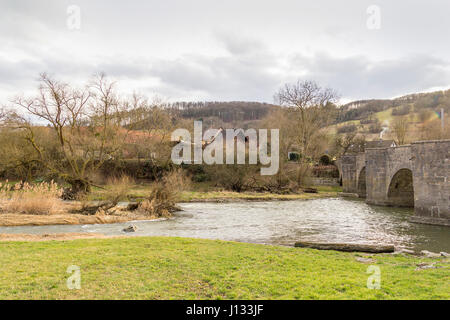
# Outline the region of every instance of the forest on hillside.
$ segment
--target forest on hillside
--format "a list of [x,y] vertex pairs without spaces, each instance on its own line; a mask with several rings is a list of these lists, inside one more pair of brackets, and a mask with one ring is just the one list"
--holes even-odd
[[230,101],[226,102],[222,101],[207,101],[205,102],[177,102],[168,104],[168,108],[181,117],[187,119],[198,119],[205,120],[205,118],[216,118],[222,122],[227,123],[233,123],[245,121],[260,120],[267,116],[270,110],[278,107],[272,104],[256,102],[236,101]]
[[392,113],[395,116],[406,115],[412,112],[421,113],[425,113],[431,110],[439,111],[442,107],[447,114],[450,110],[450,90],[427,93],[420,93],[412,94],[393,99],[378,99],[354,101],[342,106],[338,117],[335,122],[339,123],[354,120],[361,120],[370,118],[372,114],[393,108]]

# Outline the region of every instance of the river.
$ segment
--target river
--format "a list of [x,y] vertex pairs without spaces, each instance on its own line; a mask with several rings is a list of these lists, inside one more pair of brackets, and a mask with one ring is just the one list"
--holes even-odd
[[8,227],[0,227],[0,233],[31,233],[36,234],[70,232],[80,232],[101,233],[107,235],[125,235],[122,229],[132,223],[138,227],[137,232],[125,234],[135,236],[171,236],[227,240],[275,245],[292,245],[299,240],[326,242],[366,243],[371,244],[393,244],[398,248],[405,248],[419,251],[424,249],[435,252],[445,251],[450,253],[450,228],[446,227],[416,224],[408,222],[408,218],[413,214],[413,209],[371,206],[359,200],[340,199],[336,198],[300,201],[241,202],[219,203],[181,203],[183,211],[176,213],[172,219],[145,221],[137,221],[118,224],[38,226]]

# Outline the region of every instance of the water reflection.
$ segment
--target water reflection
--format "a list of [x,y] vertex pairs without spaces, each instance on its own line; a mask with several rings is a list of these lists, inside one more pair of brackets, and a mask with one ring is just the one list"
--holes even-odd
[[[299,240],[358,243],[391,243],[398,247],[418,250],[443,251],[450,252],[450,229],[446,227],[432,226],[408,223],[408,219],[413,213],[412,209],[369,206],[362,201],[341,199],[321,199],[306,201],[252,202],[224,203],[187,203],[180,206],[185,210],[177,213],[173,219],[154,221],[137,221],[132,223],[138,226],[138,231],[131,235],[140,236],[172,236],[228,240],[267,244],[290,245]],[[1,233],[46,233],[69,232],[94,232],[109,235],[123,235],[122,229],[131,223],[120,224],[73,226],[0,227]]]

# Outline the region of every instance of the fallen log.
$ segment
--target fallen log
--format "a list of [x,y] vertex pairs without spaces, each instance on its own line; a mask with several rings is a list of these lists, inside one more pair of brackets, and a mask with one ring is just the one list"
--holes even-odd
[[304,188],[302,189],[304,193],[318,193],[318,190],[315,188]]
[[342,243],[325,243],[303,242],[297,242],[294,247],[310,248],[322,250],[332,250],[348,252],[357,252],[378,253],[392,253],[395,249],[393,245],[380,245],[364,244]]

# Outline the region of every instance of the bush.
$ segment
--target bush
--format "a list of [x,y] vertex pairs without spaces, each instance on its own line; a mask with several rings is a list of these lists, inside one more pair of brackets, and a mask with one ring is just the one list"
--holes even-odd
[[204,165],[194,165],[182,164],[181,167],[191,178],[193,182],[201,182],[210,181],[211,177],[207,172]]
[[378,122],[378,119],[362,119],[361,121],[360,119],[360,124],[372,124]]
[[351,125],[346,125],[342,126],[337,129],[337,133],[341,134],[344,133],[348,133],[355,132],[357,130],[357,126],[353,124],[349,124]]
[[419,113],[419,120],[422,122],[424,122],[431,118],[431,117],[433,114],[434,113],[430,110],[424,109],[425,110],[420,110]]
[[0,183],[0,198],[2,211],[10,213],[17,213],[41,215],[55,214],[61,207],[61,202],[60,198],[63,191],[57,184],[52,181],[49,183],[43,182],[35,185],[20,182],[12,186]]
[[369,133],[380,133],[382,130],[381,124],[378,122],[374,123],[369,126]]
[[142,202],[138,205],[138,211],[147,215],[155,217],[166,217],[170,216],[172,212],[179,210],[177,204],[180,200],[181,193],[187,186],[189,182],[181,170],[174,170],[166,175],[161,179],[153,184],[149,196]]
[[127,194],[131,187],[133,183],[132,179],[124,174],[123,176],[119,177],[109,178],[107,181],[106,192],[104,193],[104,197],[105,201],[109,202],[113,206],[115,206],[121,201],[127,200]]
[[98,173],[104,177],[112,175],[120,176],[121,175],[125,175],[137,179],[143,179],[156,180],[161,178],[171,170],[174,169],[170,163],[159,163],[155,161],[151,160],[143,160],[139,161],[136,159],[127,159],[123,160],[111,160],[104,162]]
[[234,164],[232,165],[221,165],[209,166],[206,171],[211,175],[211,180],[215,182],[216,186],[221,187],[227,190],[238,192],[242,192],[248,189],[251,182],[250,180],[255,174],[260,167],[246,164]]
[[405,105],[392,109],[392,115],[395,116],[401,116],[406,115],[410,113],[411,107],[408,105]]

